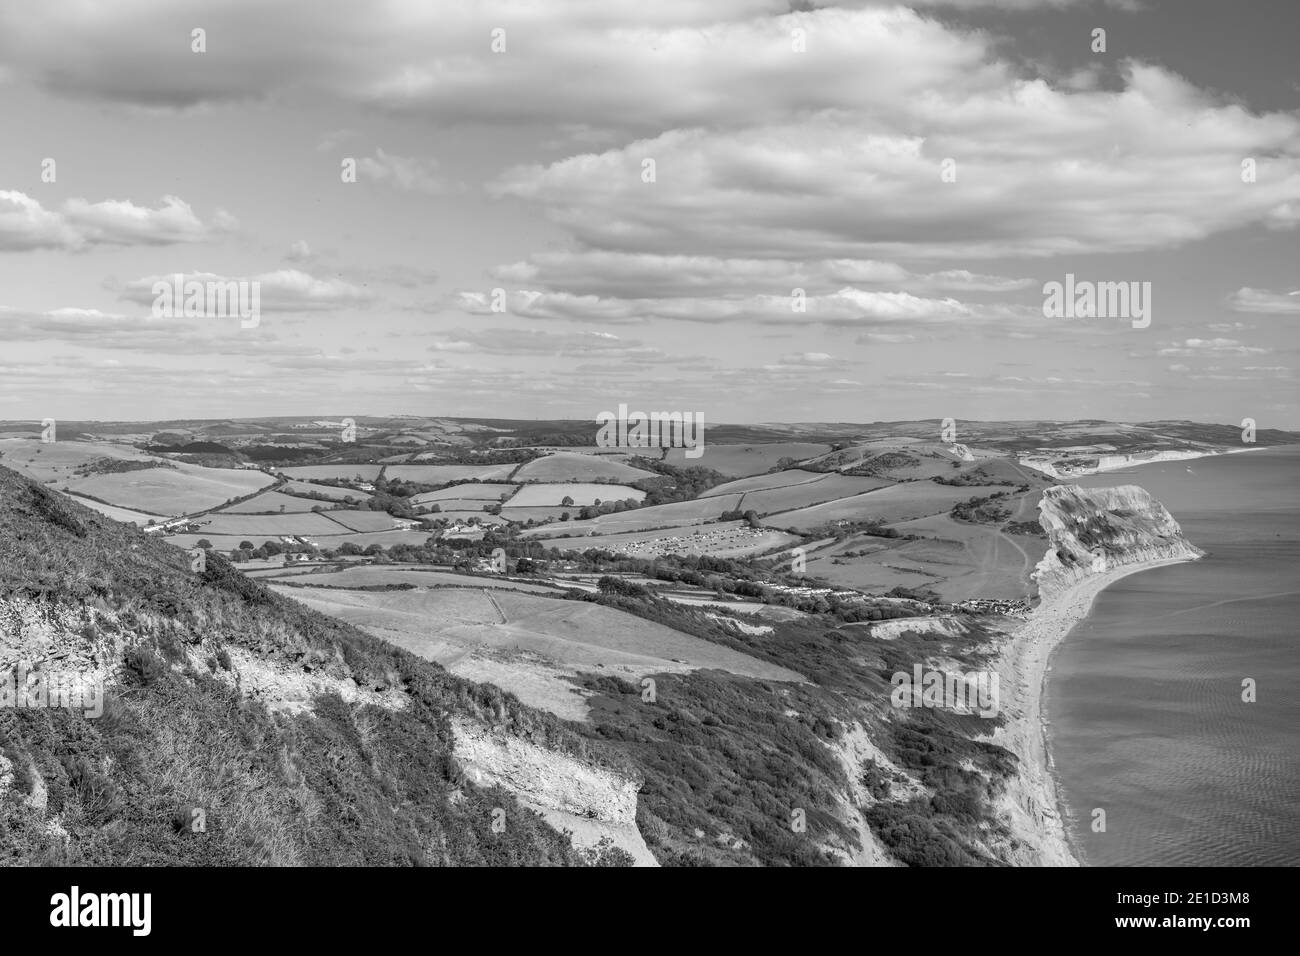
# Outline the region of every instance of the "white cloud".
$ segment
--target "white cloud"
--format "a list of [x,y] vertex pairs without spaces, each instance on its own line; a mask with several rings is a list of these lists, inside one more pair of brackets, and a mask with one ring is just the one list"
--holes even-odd
[[436,160],[415,158],[386,153],[382,148],[378,148],[374,157],[363,157],[357,162],[361,180],[386,184],[398,190],[436,195],[441,195],[463,189],[460,185],[448,181],[438,174],[439,165]]
[[1228,297],[1228,305],[1235,311],[1247,313],[1272,314],[1300,314],[1300,292],[1281,293],[1247,287],[1242,287]]
[[0,191],[0,251],[24,251],[38,249],[80,250],[91,246],[156,246],[204,241],[217,232],[233,227],[233,219],[219,209],[212,225],[202,224],[188,203],[174,196],[163,196],[160,207],[152,209],[121,200],[109,200],[93,203],[81,198],[69,198],[58,211],[44,209],[40,202],[19,191]]
[[[319,279],[297,270],[287,269],[250,276],[226,276],[210,273],[181,273],[182,282],[196,281],[203,283],[259,282],[262,309],[286,312],[308,312],[334,310],[367,305],[376,299],[375,294],[339,279]],[[152,290],[155,282],[173,282],[174,275],[157,275],[140,278],[129,283],[121,290],[121,299],[151,306],[156,297]]]

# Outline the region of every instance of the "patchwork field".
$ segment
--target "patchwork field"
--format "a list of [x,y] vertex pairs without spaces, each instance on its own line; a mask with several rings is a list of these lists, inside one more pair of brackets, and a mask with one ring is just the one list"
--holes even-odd
[[632,557],[652,557],[674,554],[737,558],[760,554],[778,547],[791,547],[803,540],[798,537],[769,529],[750,529],[741,521],[715,523],[700,527],[601,535],[596,537],[560,538],[545,538],[540,542],[547,547],[582,550],[593,547],[619,552]]
[[292,478],[308,480],[320,478],[347,480],[373,481],[378,477],[384,466],[377,464],[333,464],[329,465],[296,466],[279,469],[281,473]]
[[830,452],[830,446],[818,443],[796,442],[753,444],[709,444],[706,439],[703,455],[692,459],[685,457],[686,448],[669,448],[664,460],[669,464],[680,467],[700,466],[714,470],[726,476],[744,477],[761,474],[776,466],[783,457],[800,461]]
[[656,477],[653,473],[599,456],[568,453],[559,453],[534,460],[523,465],[513,476],[514,480],[525,482],[578,482],[602,479],[628,483],[642,479]]
[[946,486],[927,481],[916,481],[885,487],[878,490],[820,505],[767,516],[762,521],[770,527],[805,531],[838,520],[876,520],[889,524],[946,512],[956,503],[973,497],[1014,490],[1011,486],[971,487]]
[[727,482],[705,491],[700,497],[708,497],[732,493],[741,493],[787,487],[809,482],[822,480],[826,477],[825,473],[792,469],[784,471],[763,474]]
[[[733,494],[641,508],[601,516],[591,519],[566,522],[565,533],[586,535],[590,532],[601,535],[658,528],[694,525],[717,520],[723,512],[733,510],[742,497],[738,494]],[[523,535],[555,534],[556,528],[525,530]]]
[[509,497],[519,486],[512,483],[481,482],[460,484],[410,497],[411,505],[423,505],[451,500],[470,500],[499,501],[502,495]]
[[325,516],[329,519],[353,531],[364,532],[386,531],[396,527],[393,517],[383,511],[349,510],[338,510],[328,512]]
[[578,506],[591,505],[599,501],[618,501],[633,499],[639,502],[644,499],[646,492],[625,485],[593,483],[572,483],[526,484],[506,503],[508,508],[560,506],[566,497],[571,499],[572,505]]
[[192,514],[219,506],[230,499],[246,496],[273,483],[273,479],[259,471],[209,468],[181,463],[174,468],[155,468],[138,471],[99,475],[67,482],[66,486],[70,491],[97,498],[115,505],[137,511],[159,512],[168,515]]
[[514,464],[486,465],[456,465],[411,464],[407,465],[389,465],[384,474],[385,479],[410,481],[430,485],[442,484],[451,481],[477,478],[483,481],[499,480],[507,478],[518,466]]
[[347,533],[340,525],[322,515],[310,512],[293,514],[260,515],[233,514],[222,512],[200,518],[195,523],[199,533],[205,536],[214,535],[239,535],[260,534],[276,536],[321,535]]
[[286,483],[283,487],[283,491],[290,494],[306,494],[315,493],[334,500],[345,501],[349,498],[359,502],[368,500],[374,496],[369,493],[348,488],[337,488],[327,485],[315,484],[310,482],[293,480]]
[[744,511],[752,510],[761,515],[793,510],[857,495],[885,487],[890,484],[887,479],[848,476],[833,473],[820,476],[818,480],[798,483],[790,486],[745,493],[737,506],[737,510]]
[[254,514],[293,513],[308,512],[317,507],[331,508],[335,504],[326,502],[283,494],[277,491],[268,491],[235,505],[222,509],[222,514]]
[[[335,549],[346,543],[351,543],[363,548],[376,544],[386,548],[396,544],[422,545],[431,537],[428,531],[395,530],[386,532],[343,534],[319,534],[313,533],[307,536],[322,549]],[[185,549],[194,548],[200,540],[208,540],[216,550],[226,552],[239,548],[241,541],[248,541],[256,547],[267,542],[279,542],[281,536],[263,531],[236,535],[208,533],[190,533],[166,536],[166,542]],[[336,524],[332,527],[337,531],[341,531],[342,527]]]
[[445,510],[427,517],[438,519],[443,519],[449,522],[465,522],[473,518],[481,525],[501,525],[506,523],[506,519],[491,515],[481,510]]
[[421,508],[430,510],[435,507],[439,510],[435,514],[442,514],[461,511],[480,512],[489,505],[497,502],[493,499],[449,499],[427,503]]

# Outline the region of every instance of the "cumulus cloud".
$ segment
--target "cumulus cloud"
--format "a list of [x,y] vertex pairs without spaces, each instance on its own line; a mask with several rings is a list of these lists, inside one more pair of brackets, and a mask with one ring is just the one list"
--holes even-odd
[[79,198],[68,199],[59,210],[46,210],[39,201],[21,192],[0,190],[0,251],[25,251],[39,249],[81,250],[95,246],[157,246],[204,241],[220,231],[227,231],[236,225],[232,217],[218,209],[212,224],[203,224],[189,204],[174,196],[164,196],[157,208],[142,207],[124,199],[93,202]]
[[917,292],[938,291],[1008,292],[1033,286],[1035,280],[980,274],[958,269],[918,274],[889,261],[844,259],[809,261],[638,253],[588,249],[538,252],[526,260],[498,267],[491,275],[498,280],[572,292],[581,295],[604,295],[631,298],[725,294],[741,291],[769,294],[788,294],[797,287],[819,295],[848,285],[887,285],[896,290]]
[[1235,311],[1247,313],[1274,314],[1300,314],[1300,291],[1281,293],[1247,287],[1242,287],[1228,297],[1228,305]]
[[817,323],[829,325],[913,324],[944,323],[955,318],[974,321],[1031,320],[1042,310],[975,306],[950,298],[921,297],[904,292],[877,292],[847,287],[821,296],[759,295],[740,297],[689,297],[625,299],[532,290],[500,290],[500,296],[490,292],[463,291],[448,297],[447,306],[474,315],[508,314],[521,318],[567,320],[611,324],[643,322],[651,318],[698,322],[743,321],[777,325]]
[[[339,279],[319,279],[297,270],[287,269],[250,276],[227,276],[204,272],[179,274],[182,282],[219,283],[259,283],[261,308],[281,312],[309,312],[335,310],[368,305],[377,299],[374,293]],[[126,284],[121,291],[120,299],[151,306],[156,297],[152,287],[158,282],[173,284],[176,274],[143,277]]]
[[1162,356],[1233,355],[1264,354],[1269,353],[1271,349],[1243,345],[1239,340],[1224,338],[1205,339],[1197,338],[1189,338],[1180,343],[1160,349],[1157,354]]
[[438,174],[439,165],[436,160],[415,158],[386,153],[382,148],[378,148],[374,157],[362,157],[357,164],[361,180],[385,184],[402,191],[439,195],[462,190],[463,186],[450,181]]

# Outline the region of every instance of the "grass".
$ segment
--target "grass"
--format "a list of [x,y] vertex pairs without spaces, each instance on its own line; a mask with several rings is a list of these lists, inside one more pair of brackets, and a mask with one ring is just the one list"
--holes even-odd
[[[587,859],[505,792],[477,787],[464,779],[453,754],[449,715],[467,716],[554,749],[623,770],[616,754],[495,688],[457,679],[434,665],[271,593],[212,554],[203,575],[191,574],[185,553],[91,512],[0,468],[0,600],[42,602],[46,613],[85,623],[78,640],[119,643],[125,648],[99,720],[60,710],[0,710],[0,749],[17,771],[11,789],[0,796],[0,860],[20,864],[113,865],[583,865]],[[404,709],[345,703],[338,695],[321,695],[306,713],[275,712],[232,689],[217,673],[230,667],[234,649],[282,669],[300,668],[368,690],[402,695]],[[493,832],[491,812],[499,807],[507,813],[504,833]],[[180,825],[202,810],[203,831]],[[67,838],[47,823],[56,816]],[[43,791],[45,806],[26,798]]]

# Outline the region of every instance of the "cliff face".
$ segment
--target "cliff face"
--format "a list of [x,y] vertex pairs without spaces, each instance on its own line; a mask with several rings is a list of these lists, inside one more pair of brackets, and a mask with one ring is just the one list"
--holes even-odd
[[1174,558],[1195,559],[1205,554],[1186,540],[1176,520],[1145,489],[1132,485],[1087,490],[1073,484],[1046,488],[1039,503],[1040,523],[1049,535],[1049,548],[1033,575],[1044,601],[1087,576],[1105,573],[1120,566]]

